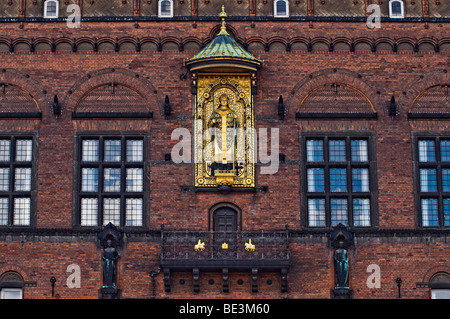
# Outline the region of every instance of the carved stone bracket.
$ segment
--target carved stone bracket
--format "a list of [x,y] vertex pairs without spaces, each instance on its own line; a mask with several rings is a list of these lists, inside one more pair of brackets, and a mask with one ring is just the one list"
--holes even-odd
[[258,292],[258,268],[252,268],[252,292]]
[[[168,265],[168,267],[162,266],[164,277],[163,281],[164,285],[164,290],[167,294],[171,292],[171,272],[176,272],[180,271],[185,272],[187,271],[192,273],[193,283],[192,290],[196,293],[200,292],[200,272],[222,272],[222,291],[227,294],[230,290],[229,283],[229,275],[230,269],[232,272],[239,271],[251,271],[251,292],[256,293],[259,291],[258,276],[260,272],[275,271],[273,268],[265,268],[263,265],[260,269],[258,264],[253,266],[255,267],[247,268],[249,266],[241,267],[229,267],[226,265],[215,267],[212,265],[197,265],[200,267],[191,267],[186,264],[185,266],[173,267],[175,265]],[[281,276],[281,292],[284,293],[288,291],[288,283],[287,278],[289,267],[283,267],[279,269]]]
[[223,268],[222,270],[223,286],[223,292],[229,292],[228,272],[228,268]]
[[198,292],[200,291],[199,274],[199,268],[194,268],[193,271],[193,278],[194,282],[193,284],[194,292]]
[[119,289],[109,287],[107,288],[101,288],[98,293],[99,299],[120,299],[121,294],[121,290]]
[[330,295],[331,299],[353,299],[353,290],[349,289],[343,289],[335,288],[337,289],[333,289],[330,291]]
[[282,268],[281,271],[281,292],[287,292],[288,290],[288,286],[287,277],[288,269],[286,268]]
[[329,238],[329,246],[332,247],[338,247],[340,241],[343,241],[344,245],[346,248],[355,246],[354,245],[354,238],[353,234],[349,231],[348,226],[346,226],[341,223],[339,223],[331,232]]
[[103,229],[103,230],[99,232],[97,236],[99,245],[101,247],[105,247],[106,243],[107,240],[110,239],[115,247],[122,247],[122,235],[120,231],[112,223],[108,223]]
[[165,292],[170,292],[171,288],[170,281],[170,269],[168,268],[164,268],[164,272],[163,270],[164,276],[164,284]]

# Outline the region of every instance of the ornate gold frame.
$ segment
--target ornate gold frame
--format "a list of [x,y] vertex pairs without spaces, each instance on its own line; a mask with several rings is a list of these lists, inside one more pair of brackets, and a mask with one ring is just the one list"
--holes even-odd
[[[196,84],[197,93],[194,105],[194,145],[195,167],[195,187],[215,187],[223,185],[234,187],[255,187],[255,135],[254,114],[252,90],[252,74],[209,74],[193,75],[193,84]],[[236,146],[236,151],[233,155],[236,169],[233,174],[229,171],[212,171],[213,156],[208,156],[212,146],[211,121],[219,105],[219,100],[222,95],[227,95],[232,110],[235,115],[235,126],[233,138]]]

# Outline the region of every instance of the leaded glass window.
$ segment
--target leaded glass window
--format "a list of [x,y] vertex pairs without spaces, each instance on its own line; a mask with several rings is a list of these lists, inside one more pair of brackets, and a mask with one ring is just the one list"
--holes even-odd
[[353,134],[345,135],[308,132],[302,134],[303,171],[304,179],[302,197],[305,202],[302,209],[306,227],[333,227],[340,223],[356,227],[368,227],[373,226],[377,190],[375,180],[376,172],[373,147],[374,139],[372,134]]
[[86,136],[82,134],[78,137],[79,145],[79,193],[77,214],[80,226],[95,226],[106,225],[110,222],[117,226],[144,226],[145,204],[147,179],[145,175],[146,147],[146,135],[114,136],[105,135],[95,136]]
[[32,226],[32,211],[34,206],[35,188],[35,175],[34,177],[36,158],[34,146],[34,136],[19,134],[14,136],[6,136],[0,135],[0,226]]
[[416,204],[419,214],[420,227],[450,227],[450,138],[441,133],[435,134],[431,132],[413,132],[413,138],[414,161],[416,168],[416,193],[417,199]]

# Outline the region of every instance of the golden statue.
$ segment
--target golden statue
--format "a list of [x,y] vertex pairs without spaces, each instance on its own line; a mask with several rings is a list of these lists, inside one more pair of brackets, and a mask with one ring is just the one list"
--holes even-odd
[[216,177],[217,185],[232,185],[236,174],[235,170],[238,168],[236,164],[236,142],[236,129],[240,127],[237,115],[229,106],[229,99],[226,94],[222,94],[219,99],[219,107],[216,108],[208,126],[216,129],[216,131],[212,138],[213,145],[211,171],[211,175]]
[[250,238],[248,244],[246,241],[245,246],[245,250],[248,251],[255,251],[255,247],[256,248],[254,244],[253,245]]
[[205,243],[203,242],[200,241],[202,240],[198,240],[198,243],[194,246],[194,250],[197,251],[204,251],[205,249]]

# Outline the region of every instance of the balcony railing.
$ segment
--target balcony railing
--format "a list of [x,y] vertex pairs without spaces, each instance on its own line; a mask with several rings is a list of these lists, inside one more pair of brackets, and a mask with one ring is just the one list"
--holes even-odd
[[288,243],[288,231],[234,231],[230,232],[212,231],[162,231],[162,244],[161,261],[240,261],[288,261],[290,258]]
[[166,231],[162,229],[161,258],[161,266],[163,270],[165,291],[170,293],[171,287],[170,273],[178,271],[191,271],[193,275],[193,290],[198,293],[200,286],[199,274],[203,271],[208,272],[221,272],[223,279],[223,291],[227,292],[229,288],[228,279],[228,273],[232,271],[251,272],[252,276],[252,292],[258,292],[258,273],[262,271],[279,272],[281,277],[281,292],[287,292],[287,274],[290,262],[288,230],[282,231],[233,231],[229,232],[215,231]]

